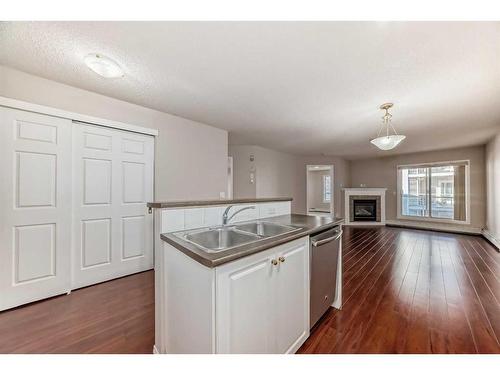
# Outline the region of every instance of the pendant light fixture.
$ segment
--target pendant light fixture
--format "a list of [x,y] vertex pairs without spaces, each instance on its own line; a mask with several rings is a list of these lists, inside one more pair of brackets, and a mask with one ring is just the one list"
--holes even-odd
[[[385,113],[382,117],[383,122],[380,128],[378,133],[377,138],[372,139],[370,142],[380,149],[385,151],[386,150],[390,150],[394,148],[400,144],[406,137],[397,133],[391,122],[392,116],[388,111],[392,106],[393,108],[393,103],[385,103],[380,106],[380,109],[385,110]],[[383,131],[384,129],[386,134],[381,135]],[[390,128],[394,134],[389,134],[391,133]]]

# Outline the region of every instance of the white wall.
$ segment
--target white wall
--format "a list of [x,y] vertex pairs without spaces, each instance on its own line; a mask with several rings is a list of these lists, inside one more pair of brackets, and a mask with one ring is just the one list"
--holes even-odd
[[256,162],[250,162],[250,155],[254,155],[256,151],[256,146],[248,145],[241,145],[237,146],[229,145],[228,150],[229,156],[233,156],[233,198],[237,199],[244,198],[256,198],[256,176],[253,184],[250,180],[250,171],[252,167],[256,170]]
[[296,169],[297,183],[294,198],[296,201],[296,213],[306,213],[307,207],[307,199],[306,195],[307,187],[307,181],[306,177],[307,169],[307,165],[333,165],[334,169],[333,185],[334,187],[334,212],[336,217],[344,217],[343,200],[343,193],[342,188],[350,186],[350,162],[340,157],[328,156],[301,156],[297,158]]
[[[305,214],[307,208],[306,165],[334,165],[334,210],[337,217],[344,217],[343,187],[359,187],[361,183],[369,187],[384,187],[388,189],[386,197],[386,212],[388,220],[397,220],[397,197],[396,193],[397,177],[396,165],[430,162],[470,159],[470,171],[471,223],[467,226],[476,232],[486,225],[486,197],[485,146],[479,146],[392,156],[351,161],[339,157],[319,156],[296,156],[254,146],[230,146],[230,154],[234,159],[234,196],[240,198],[247,197],[286,196],[292,196],[292,212]],[[487,161],[489,170],[488,191],[488,227],[498,237],[500,233],[500,161],[500,134],[488,147]],[[252,164],[256,170],[256,185],[250,186],[248,174]],[[249,161],[250,153],[255,156],[254,164]],[[267,184],[260,188],[261,178]],[[454,226],[439,223],[440,227]],[[293,165],[296,172],[290,171]]]
[[307,180],[307,202],[309,209],[314,208],[316,209],[330,211],[330,202],[324,202],[323,199],[324,188],[323,183],[324,176],[330,174],[330,170],[309,170],[307,173],[308,182]]
[[500,243],[500,133],[488,143],[486,147],[486,154],[485,158],[486,162],[486,197],[487,201],[486,218],[486,228],[490,235],[494,237]]
[[150,128],[159,129],[159,136],[156,140],[155,181],[156,200],[219,199],[219,192],[225,192],[227,188],[227,131],[176,116],[59,83],[28,74],[0,65],[0,96],[2,96],[88,115]]
[[[336,215],[342,217],[343,213],[341,194],[341,188],[350,184],[349,162],[341,158],[333,157],[319,157],[297,156],[256,146],[229,145],[229,153],[233,158],[234,182],[234,198],[263,197],[292,197],[292,212],[305,214],[307,209],[306,169],[307,165],[334,165],[334,202]],[[255,167],[256,182],[254,187],[249,182],[249,171],[252,166]],[[255,156],[255,161],[250,163],[249,158],[251,154]]]
[[[229,155],[233,157],[234,191],[234,198],[254,198],[293,197],[294,193],[295,179],[295,157],[292,155],[276,151],[253,145],[229,145]],[[253,184],[250,181],[250,174],[252,169],[254,172],[255,180]],[[255,161],[249,161],[252,154]]]
[[[485,188],[485,146],[477,146],[443,150],[399,155],[351,161],[351,175],[352,187],[359,187],[364,184],[368,187],[378,187],[387,188],[386,197],[386,216],[387,220],[397,220],[397,166],[399,165],[460,160],[470,160],[470,198],[471,202],[470,225],[466,226],[477,231],[481,230],[485,224],[485,211],[486,207]],[[440,226],[457,226],[439,223]]]
[[280,152],[257,146],[256,148],[257,176],[258,181],[256,195],[261,198],[284,197],[293,197],[294,193],[295,179],[295,162],[296,158],[292,155]]

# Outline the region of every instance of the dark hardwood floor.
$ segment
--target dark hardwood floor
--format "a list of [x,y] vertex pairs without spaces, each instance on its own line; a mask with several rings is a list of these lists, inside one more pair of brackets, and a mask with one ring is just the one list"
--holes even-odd
[[[341,311],[331,309],[313,330],[310,337],[298,353],[500,353],[500,255],[487,241],[478,237],[394,228],[366,228],[346,227],[344,239],[344,305]],[[0,353],[151,353],[154,339],[154,273],[150,271],[75,291],[71,295],[58,297],[0,313]]]
[[154,341],[154,274],[152,270],[74,291],[70,294],[49,299],[0,313],[0,353],[152,353]]
[[298,353],[500,353],[500,281],[500,254],[486,241],[480,237],[386,227],[369,229],[346,227],[343,245],[344,290],[342,311],[331,309],[313,330],[310,337],[300,349]]

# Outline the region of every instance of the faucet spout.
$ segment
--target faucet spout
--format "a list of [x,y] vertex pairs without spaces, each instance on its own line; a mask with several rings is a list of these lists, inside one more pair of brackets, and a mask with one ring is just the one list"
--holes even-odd
[[230,209],[234,206],[232,205],[231,205],[227,207],[222,216],[222,225],[227,225],[230,220],[236,215],[241,212],[245,210],[251,209],[255,209],[255,206],[250,206],[244,207],[236,211],[229,217],[228,216]]

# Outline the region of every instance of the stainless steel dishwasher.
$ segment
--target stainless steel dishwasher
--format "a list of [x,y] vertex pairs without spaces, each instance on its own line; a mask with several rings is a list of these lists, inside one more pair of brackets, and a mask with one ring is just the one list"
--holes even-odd
[[341,244],[342,230],[340,226],[319,233],[311,238],[310,265],[310,327],[312,328],[332,304],[335,299],[338,262],[338,258]]

